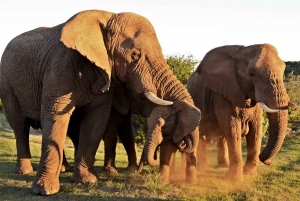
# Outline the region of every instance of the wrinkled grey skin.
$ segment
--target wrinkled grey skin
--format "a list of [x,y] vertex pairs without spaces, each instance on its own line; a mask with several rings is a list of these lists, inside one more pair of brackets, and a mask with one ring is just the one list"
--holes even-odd
[[[186,165],[184,170],[186,175],[186,182],[193,184],[197,183],[196,166],[196,149],[195,144],[198,144],[199,140],[196,136],[200,134],[197,129],[195,131],[194,127],[198,125],[194,118],[200,114],[200,111],[195,109],[191,105],[184,101],[174,101],[172,106],[156,106],[147,120],[148,129],[147,134],[146,141],[141,158],[138,173],[142,170],[144,164],[146,163],[152,166],[156,165],[158,162],[158,156],[157,152],[159,146],[160,152],[159,163],[159,172],[162,174],[162,183],[169,183],[170,170],[176,151],[180,150],[181,152],[185,153],[185,159]],[[183,128],[183,125],[187,125],[184,130],[180,131],[181,132],[188,133],[185,138],[177,143],[174,139],[176,136],[177,127]]]
[[[72,181],[86,183],[92,183],[97,181],[97,176],[93,169],[96,151],[102,138],[110,116],[113,97],[113,88],[123,84],[135,93],[140,94],[151,92],[158,97],[168,101],[183,100],[191,100],[189,93],[173,74],[165,60],[153,27],[149,21],[143,17],[133,13],[121,13],[117,14],[104,11],[93,10],[81,12],[75,15],[66,22],[51,28],[40,28],[22,34],[14,38],[7,46],[1,58],[0,75],[0,95],[7,119],[15,134],[17,149],[17,165],[22,169],[30,164],[29,135],[29,126],[36,127],[39,121],[42,128],[42,153],[38,169],[31,188],[34,194],[48,195],[57,193],[59,189],[59,175],[63,159],[63,147],[71,117],[80,117],[78,150],[76,151],[75,164]],[[187,135],[183,133],[175,140],[180,141]]]
[[[199,65],[197,69],[191,76],[188,81],[188,90],[191,94],[196,106],[202,111],[202,116],[199,127],[200,137],[198,152],[199,167],[205,166],[206,156],[206,142],[212,140],[216,140],[218,145],[219,159],[219,165],[224,166],[229,165],[229,170],[226,177],[233,180],[242,180],[244,174],[256,176],[259,160],[267,165],[271,164],[271,160],[277,153],[280,149],[286,134],[288,114],[286,109],[290,106],[289,98],[284,86],[283,79],[285,65],[278,55],[276,48],[268,44],[260,44],[245,47],[236,45],[219,47],[212,50],[207,53]],[[269,109],[267,108],[269,124],[269,139],[266,147],[261,152],[262,128],[262,110],[259,103],[264,103]],[[242,158],[241,139],[245,135],[247,146],[247,159],[245,165]]]
[[[133,171],[137,170],[136,157],[136,152],[133,133],[131,116],[132,112],[148,118],[151,125],[156,124],[153,122],[158,122],[165,118],[166,123],[158,125],[160,127],[156,132],[149,130],[145,146],[145,150],[150,149],[149,146],[153,142],[161,139],[161,142],[156,144],[152,149],[156,151],[159,145],[160,147],[160,172],[162,175],[162,182],[169,183],[170,165],[173,157],[177,150],[180,150],[186,153],[187,163],[185,171],[186,173],[186,181],[189,183],[197,183],[196,170],[196,151],[199,139],[199,134],[196,128],[199,122],[196,117],[200,114],[199,110],[188,103],[184,101],[174,101],[174,104],[170,106],[159,106],[151,102],[142,96],[131,92],[123,87],[115,88],[114,95],[113,107],[107,127],[104,134],[105,153],[104,164],[104,169],[112,173],[117,173],[115,163],[117,136],[118,135],[128,155],[128,165],[127,170]],[[185,143],[180,146],[173,142],[173,141],[177,125],[181,126],[190,127],[190,131],[182,131],[188,133],[185,139]],[[141,165],[139,171],[140,172],[144,163],[148,160],[150,165],[154,166],[159,161],[153,160],[158,154],[153,152],[149,157],[141,157]],[[68,136],[74,141],[76,151],[77,135],[76,133],[78,122],[77,122],[70,128],[73,128],[71,132],[68,132]],[[166,116],[163,117],[156,115],[162,113]],[[124,116],[120,113],[128,111]],[[188,117],[190,113],[192,116]]]

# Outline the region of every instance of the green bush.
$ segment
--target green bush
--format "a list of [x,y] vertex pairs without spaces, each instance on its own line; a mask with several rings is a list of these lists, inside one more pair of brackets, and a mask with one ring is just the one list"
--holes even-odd
[[[286,75],[285,78],[285,86],[288,94],[290,98],[290,101],[299,105],[300,103],[300,75],[294,74],[294,71],[292,71]],[[300,120],[300,111],[299,109],[297,110],[289,108],[289,120],[293,121],[296,120]]]

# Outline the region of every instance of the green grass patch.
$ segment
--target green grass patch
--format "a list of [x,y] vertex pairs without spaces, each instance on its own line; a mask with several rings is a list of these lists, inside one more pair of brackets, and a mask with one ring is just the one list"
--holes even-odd
[[[160,182],[160,176],[157,172],[158,167],[152,167],[146,166],[141,174],[135,173],[128,173],[125,169],[127,165],[127,155],[122,145],[118,142],[117,149],[116,165],[119,171],[119,175],[111,175],[102,171],[104,152],[103,142],[101,142],[96,156],[95,169],[98,174],[100,179],[98,183],[90,185],[76,184],[71,182],[72,172],[60,173],[60,189],[59,193],[51,196],[36,196],[30,193],[31,185],[37,170],[41,152],[41,135],[37,133],[30,135],[30,147],[32,155],[32,164],[35,172],[27,175],[18,175],[14,173],[16,161],[16,151],[14,134],[4,128],[0,118],[2,126],[0,129],[0,200],[99,200],[213,200],[223,201],[252,200],[263,201],[300,200],[300,136],[298,132],[288,136],[284,143],[282,148],[279,153],[274,159],[274,164],[268,167],[260,163],[258,170],[258,177],[254,178],[245,176],[245,181],[233,182],[224,180],[223,177],[228,168],[214,168],[217,164],[217,153],[215,145],[208,146],[208,163],[209,167],[205,173],[198,172],[198,181],[197,185],[189,185],[184,182],[184,171],[180,169],[180,154],[176,154],[176,164],[177,170],[171,177],[171,184],[165,185]],[[74,149],[71,140],[67,138],[65,144],[65,148],[66,156],[72,167],[74,164]],[[138,158],[141,156],[142,148],[138,147]]]

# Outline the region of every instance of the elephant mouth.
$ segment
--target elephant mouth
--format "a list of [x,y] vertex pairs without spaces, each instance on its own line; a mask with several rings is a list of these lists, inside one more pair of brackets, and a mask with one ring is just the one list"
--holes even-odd
[[193,141],[191,135],[192,134],[190,134],[186,136],[182,139],[176,143],[177,146],[180,152],[189,153],[191,153],[193,150]]

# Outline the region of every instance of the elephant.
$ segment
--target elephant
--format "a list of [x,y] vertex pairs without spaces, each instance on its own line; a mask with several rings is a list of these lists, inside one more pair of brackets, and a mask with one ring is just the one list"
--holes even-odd
[[117,138],[118,136],[124,147],[127,154],[128,161],[128,165],[126,168],[129,172],[133,172],[137,170],[138,166],[137,161],[137,152],[135,142],[134,135],[131,124],[132,118],[132,112],[130,111],[125,115],[121,114],[114,109],[112,109],[110,118],[106,129],[104,135],[103,139],[104,143],[104,163],[103,170],[107,171],[113,174],[118,174],[117,168],[115,164],[116,152]]
[[[98,10],[86,10],[76,14],[65,22],[50,28],[39,28],[24,33],[12,39],[4,50],[1,60],[0,73],[0,95],[8,122],[14,131],[16,139],[17,153],[17,163],[22,167],[30,163],[31,154],[30,154],[28,138],[29,128],[40,122],[42,130],[42,150],[38,169],[32,184],[31,190],[32,194],[49,195],[57,193],[60,187],[59,176],[63,158],[63,146],[69,127],[70,122],[80,116],[79,139],[72,178],[72,182],[93,183],[98,180],[93,167],[95,160],[95,154],[109,120],[112,104],[114,88],[124,84],[130,90],[160,105],[169,105],[178,100],[184,100],[193,105],[193,101],[187,90],[176,77],[168,66],[164,57],[153,26],[146,18],[134,13],[115,13]],[[184,141],[185,147],[183,151],[190,152],[196,145],[189,142],[189,133],[179,132],[173,139],[175,143]],[[200,121],[200,114],[195,118]],[[185,128],[177,128],[181,131]]]
[[[199,134],[198,129],[193,129],[199,125],[199,121],[198,118],[200,111],[191,104],[185,101],[177,100],[170,106],[159,106],[144,98],[140,95],[130,91],[124,87],[115,87],[114,92],[113,105],[111,115],[106,129],[104,135],[104,145],[105,150],[104,165],[103,169],[113,173],[117,173],[115,163],[117,136],[118,135],[128,155],[128,163],[127,170],[132,171],[137,170],[136,157],[136,151],[134,141],[134,136],[132,128],[132,113],[147,117],[149,127],[144,150],[142,155],[138,172],[141,172],[143,166],[146,161],[152,166],[156,165],[158,161],[153,159],[157,157],[157,153],[152,150],[158,151],[158,146],[160,146],[160,166],[159,171],[162,176],[162,183],[169,183],[170,168],[170,164],[174,155],[177,150],[184,151],[184,147],[189,143],[194,144],[198,144],[199,138]],[[196,150],[197,146],[189,146],[195,148],[187,153],[186,154],[186,181],[193,184],[197,182],[196,171]],[[179,135],[175,133],[176,129],[180,132],[188,133],[192,136],[187,138],[185,143],[180,142],[178,146],[172,138],[173,138]],[[79,129],[74,126],[79,125],[77,121],[71,128],[75,129],[70,133],[74,134]],[[122,113],[122,109],[127,108],[128,113],[124,115]],[[179,130],[175,127],[178,127],[189,130]],[[72,139],[72,135],[68,133],[68,136]]]
[[[285,65],[278,55],[276,48],[269,44],[259,44],[249,46],[231,45],[223,46],[212,49],[206,54],[196,70],[189,78],[187,86],[196,106],[201,110],[201,118],[199,126],[199,130],[200,136],[197,157],[198,162],[197,169],[205,166],[206,162],[206,145],[207,141],[214,140],[218,143],[218,154],[219,164],[225,166],[229,165],[229,169],[225,178],[233,180],[243,180],[243,174],[257,175],[257,168],[259,160],[265,164],[270,165],[273,158],[280,149],[284,140],[287,128],[288,112],[287,108],[296,106],[289,101],[289,97],[284,86],[283,80]],[[269,139],[267,144],[260,154],[262,137],[262,108],[266,110],[269,122]],[[244,167],[242,158],[241,139],[244,135],[246,139],[247,149],[247,157]]]
[[[169,177],[173,169],[172,165],[173,165],[175,154],[178,150],[184,153],[186,182],[192,184],[197,184],[196,165],[196,155],[197,147],[190,152],[183,152],[185,145],[184,141],[178,141],[173,137],[176,137],[177,127],[189,130],[181,130],[180,132],[190,133],[192,135],[199,135],[199,129],[193,130],[194,124],[198,124],[194,117],[197,116],[200,111],[198,111],[185,101],[178,100],[174,102],[172,106],[158,106],[154,108],[151,114],[147,119],[147,125],[148,125],[146,141],[140,161],[138,172],[141,172],[145,162],[151,166],[157,165],[158,161],[157,150],[160,149],[159,166],[159,171],[162,176],[161,182],[166,184],[170,183]],[[199,138],[189,138],[195,140],[190,144],[198,144]],[[184,125],[191,125],[189,126],[182,126]],[[191,110],[194,112],[189,112]]]

